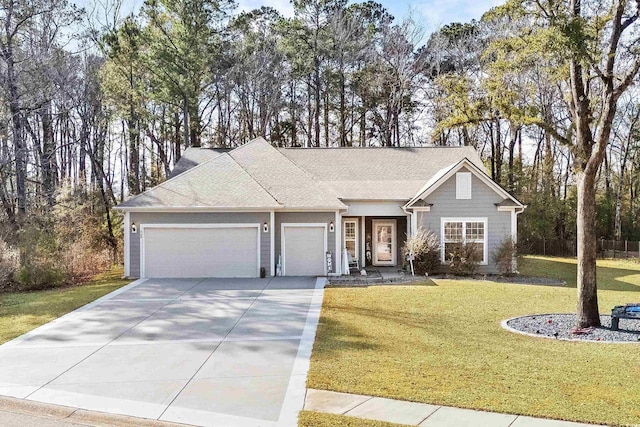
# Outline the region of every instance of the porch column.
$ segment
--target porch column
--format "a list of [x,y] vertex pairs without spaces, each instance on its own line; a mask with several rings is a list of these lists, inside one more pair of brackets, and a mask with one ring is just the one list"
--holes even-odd
[[364,269],[366,266],[366,247],[365,243],[366,237],[365,220],[365,216],[361,216],[360,219],[360,224],[361,232],[359,235],[361,243],[360,259],[361,261],[361,269]]
[[343,252],[343,248],[344,244],[342,241],[342,219],[340,213],[340,211],[336,211],[335,214],[334,226],[335,240],[335,248],[336,252],[334,269],[336,275],[342,275]]
[[416,210],[414,210],[410,215],[412,235],[417,232],[418,225],[417,224],[417,216],[418,214]]

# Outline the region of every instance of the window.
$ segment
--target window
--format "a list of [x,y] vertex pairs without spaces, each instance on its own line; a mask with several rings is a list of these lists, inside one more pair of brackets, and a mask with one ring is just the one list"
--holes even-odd
[[471,199],[471,184],[472,180],[470,172],[460,172],[456,174],[456,199]]
[[343,226],[344,233],[344,245],[345,247],[353,258],[358,258],[357,237],[357,220],[348,220],[344,222],[344,228]]
[[442,218],[442,262],[450,261],[452,252],[453,253],[463,245],[474,245],[479,262],[483,264],[487,263],[486,255],[487,237],[486,226],[487,222],[486,218],[465,218],[457,219]]

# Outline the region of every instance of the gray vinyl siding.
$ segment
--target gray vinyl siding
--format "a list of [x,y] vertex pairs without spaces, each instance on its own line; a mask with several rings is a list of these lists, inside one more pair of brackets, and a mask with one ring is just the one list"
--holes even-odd
[[[130,277],[140,277],[140,226],[146,224],[220,224],[224,223],[233,224],[253,223],[257,224],[270,223],[270,212],[240,213],[235,212],[205,213],[167,213],[145,212],[130,212],[130,221],[138,226],[138,233],[134,234],[130,234]],[[264,267],[267,275],[271,275],[272,271],[270,267],[270,241],[272,230],[270,229],[266,234],[260,226],[260,267]],[[246,256],[253,256],[249,254]]]
[[327,250],[332,253],[333,263],[333,271],[336,272],[336,257],[335,255],[336,233],[338,229],[337,225],[334,232],[329,231],[329,222],[335,222],[335,212],[279,212],[275,211],[275,226],[276,230],[275,247],[275,262],[277,265],[281,250],[282,237],[281,232],[283,222],[284,223],[322,223],[327,225]]
[[[441,239],[441,218],[451,217],[455,218],[476,217],[487,218],[488,244],[487,259],[488,265],[479,267],[479,271],[489,273],[496,272],[496,266],[492,259],[492,254],[502,241],[511,235],[511,212],[499,212],[495,204],[505,199],[472,174],[472,199],[456,200],[456,180],[455,175],[445,182],[424,200],[432,205],[429,212],[421,212],[418,216],[418,225],[430,229]],[[466,167],[459,172],[467,172]]]

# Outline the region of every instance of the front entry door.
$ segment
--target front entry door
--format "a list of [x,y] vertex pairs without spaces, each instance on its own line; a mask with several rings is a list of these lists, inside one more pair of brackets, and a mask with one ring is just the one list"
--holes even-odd
[[374,220],[373,223],[374,238],[373,259],[373,264],[383,266],[396,264],[396,224],[395,220]]

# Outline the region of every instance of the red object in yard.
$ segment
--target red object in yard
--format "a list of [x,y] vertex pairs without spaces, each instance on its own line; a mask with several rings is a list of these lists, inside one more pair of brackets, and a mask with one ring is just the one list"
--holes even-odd
[[552,319],[548,319],[547,322],[547,323],[551,324],[549,323],[552,323]]

